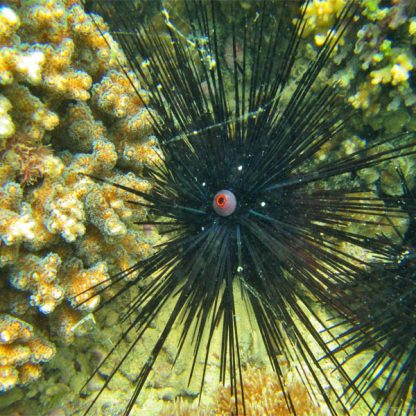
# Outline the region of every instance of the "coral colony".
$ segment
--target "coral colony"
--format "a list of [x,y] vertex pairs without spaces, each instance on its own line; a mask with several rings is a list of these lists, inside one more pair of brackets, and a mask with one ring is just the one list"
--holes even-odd
[[[0,391],[5,392],[40,377],[43,365],[53,357],[57,345],[73,343],[74,335],[73,327],[99,303],[99,297],[83,304],[82,308],[74,307],[88,296],[79,294],[93,285],[109,280],[110,270],[127,269],[151,251],[150,239],[140,230],[129,227],[130,222],[144,218],[144,211],[134,210],[126,203],[126,195],[109,186],[101,186],[82,176],[78,172],[101,175],[142,191],[149,189],[149,183],[142,179],[139,173],[144,166],[156,158],[147,113],[111,54],[107,42],[113,42],[110,36],[104,40],[96,24],[103,30],[107,28],[97,16],[95,25],[78,1],[8,1],[0,7],[0,142],[1,146],[0,167],[1,188],[0,235],[1,298],[0,341]],[[125,172],[114,168],[117,163],[126,165]]]
[[416,24],[413,1],[335,0],[287,1],[212,1],[186,0],[160,6],[159,2],[51,0],[7,0],[0,7],[0,414],[29,410],[33,413],[156,415],[218,414],[231,415],[295,414],[408,415],[415,413],[415,343],[414,191],[416,93],[414,87]]

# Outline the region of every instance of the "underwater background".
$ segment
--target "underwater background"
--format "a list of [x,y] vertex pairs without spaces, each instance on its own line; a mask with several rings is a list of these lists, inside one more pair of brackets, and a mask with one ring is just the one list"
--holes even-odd
[[[134,225],[147,217],[146,208],[129,205],[132,196],[106,183],[98,183],[79,173],[98,176],[139,191],[150,191],[151,184],[143,178],[143,171],[157,161],[157,141],[152,132],[151,117],[120,68],[127,60],[91,1],[85,9],[79,0],[7,0],[0,4],[0,412],[2,416],[34,415],[57,416],[82,415],[91,394],[98,392],[112,371],[111,361],[100,370],[98,380],[91,380],[81,396],[81,389],[98,364],[112,347],[121,331],[117,302],[129,302],[127,295],[96,316],[94,312],[101,296],[91,297],[96,287],[154,252],[159,237],[156,228]],[[332,154],[346,155],[363,148],[380,135],[394,135],[404,131],[416,131],[415,51],[416,39],[416,19],[414,1],[360,0],[353,35],[340,44],[331,58],[331,65],[320,76],[320,84],[336,80],[340,98],[359,113],[347,128],[351,136],[321,149],[318,156],[323,161]],[[230,405],[229,391],[218,384],[218,356],[212,355],[202,402],[198,408],[199,385],[187,386],[186,357],[171,370],[176,350],[165,347],[131,415],[226,415]],[[251,415],[283,415],[287,412],[277,379],[267,367],[267,356],[256,333],[247,332],[241,341],[242,359],[246,367],[244,382]],[[293,2],[294,14],[304,12],[307,19],[298,67],[299,72],[322,44],[347,0],[314,0],[309,2]],[[363,181],[383,194],[395,196],[404,193],[402,183],[396,179],[399,167],[410,190],[414,185],[415,156],[407,156],[389,164],[359,172]],[[91,415],[122,415],[140,369],[133,354],[128,359],[128,366],[115,375],[110,389],[106,390]],[[152,24],[166,31],[167,16],[160,11],[168,9],[170,19],[186,37],[186,27],[181,23],[182,1],[154,1],[136,1],[143,12],[143,25]],[[328,414],[309,399],[301,382],[295,380],[291,386],[293,396],[305,415]],[[156,321],[140,342],[140,349],[147,352],[160,332]],[[405,234],[409,222],[396,219],[390,239]],[[253,2],[240,0],[241,9],[255,16],[257,9]],[[131,76],[144,101],[147,96],[138,80]],[[224,55],[231,54],[229,40],[224,34]],[[366,414],[358,405],[350,413],[358,416]],[[360,366],[360,360],[350,363],[351,371]],[[369,236],[378,230],[368,229]],[[372,351],[363,353],[364,360]]]

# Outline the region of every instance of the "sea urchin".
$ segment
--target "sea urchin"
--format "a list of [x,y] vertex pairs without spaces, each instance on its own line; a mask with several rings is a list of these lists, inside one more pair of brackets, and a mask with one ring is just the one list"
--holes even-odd
[[[403,173],[399,172],[404,190],[404,210],[408,212],[410,223],[405,235],[400,235],[400,245],[388,240],[387,249],[380,252],[378,258],[366,269],[360,272],[354,281],[350,283],[346,289],[352,300],[350,307],[353,314],[347,317],[347,321],[354,324],[341,333],[338,339],[340,345],[335,351],[348,351],[347,361],[354,359],[362,364],[350,383],[355,391],[349,395],[352,405],[356,404],[367,391],[373,391],[373,403],[371,409],[375,415],[411,415],[416,413],[416,257],[415,250],[416,236],[415,193],[408,188]],[[370,350],[369,358],[365,359],[362,353]]]
[[[317,80],[341,38],[349,31],[355,10],[354,2],[348,2],[317,54],[304,66],[297,65],[305,19],[296,2],[251,2],[247,11],[234,2],[184,0],[184,12],[176,25],[166,9],[161,10],[166,28],[140,22],[133,2],[98,2],[124,51],[130,68],[147,91],[146,101],[158,142],[160,159],[156,166],[145,171],[152,184],[152,192],[142,193],[117,184],[113,185],[140,197],[149,214],[148,223],[156,224],[164,238],[153,255],[113,277],[110,285],[98,293],[113,289],[111,297],[103,306],[135,287],[140,289],[127,305],[123,318],[127,327],[105,361],[130,337],[133,341],[88,409],[87,413],[151,325],[163,313],[166,318],[161,331],[140,367],[135,389],[123,414],[129,414],[173,328],[179,332],[178,357],[191,344],[189,379],[194,375],[199,356],[203,366],[199,389],[202,393],[210,353],[213,349],[215,334],[220,336],[220,381],[230,383],[231,395],[235,397],[235,413],[245,413],[240,338],[242,331],[254,330],[260,334],[272,366],[279,379],[289,413],[296,413],[279,356],[295,366],[306,386],[333,415],[343,406],[330,396],[340,397],[318,357],[330,353],[327,343],[319,328],[327,328],[314,305],[325,304],[335,315],[348,314],[338,288],[354,280],[358,271],[366,265],[364,256],[350,254],[347,248],[366,253],[376,250],[384,242],[353,229],[354,224],[388,226],[386,215],[402,215],[397,203],[386,204],[354,176],[356,172],[413,152],[406,133],[401,134],[395,147],[384,148],[387,140],[374,142],[365,149],[342,156],[336,154],[319,157],[325,145],[339,141],[352,111],[337,96],[338,85]],[[348,383],[348,377],[333,356],[332,365]],[[242,311],[252,318],[252,328],[243,327]]]

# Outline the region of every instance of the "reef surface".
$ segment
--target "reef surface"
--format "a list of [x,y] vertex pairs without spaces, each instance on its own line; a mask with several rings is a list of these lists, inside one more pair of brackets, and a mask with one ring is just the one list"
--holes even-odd
[[[6,0],[0,8],[0,375],[0,413],[6,415],[27,414],[28,407],[40,415],[71,415],[81,412],[83,398],[79,398],[79,390],[111,344],[112,337],[118,330],[118,315],[111,309],[97,325],[93,312],[101,301],[99,296],[91,298],[94,291],[108,284],[110,276],[133,265],[151,253],[157,237],[156,231],[133,225],[146,217],[146,210],[127,203],[133,197],[110,185],[97,182],[82,174],[98,176],[140,191],[148,191],[152,185],[141,177],[145,166],[155,163],[157,142],[151,131],[150,116],[119,66],[126,65],[125,58],[101,17],[85,11],[79,0]],[[359,27],[349,48],[340,46],[332,58],[334,65],[330,78],[339,81],[340,96],[361,114],[362,123],[355,127],[355,134],[335,151],[350,153],[365,145],[375,135],[416,129],[416,93],[414,87],[415,71],[416,17],[409,1],[392,0],[387,7],[375,0],[360,0],[357,21]],[[150,414],[197,414],[191,404],[173,403],[177,396],[196,397],[199,389],[187,388],[179,374],[171,374],[169,370],[174,352],[166,350],[145,397],[139,399],[138,405]],[[305,54],[320,46],[347,0],[314,0],[303,6],[308,22],[303,35],[309,40]],[[117,376],[118,390],[104,394],[98,414],[116,414],[118,403],[124,403],[137,375],[134,370]],[[364,178],[370,185],[380,181],[383,192],[394,195],[400,192],[393,167],[383,170],[367,170]],[[249,336],[245,360],[263,368],[265,358],[254,353],[256,340]],[[261,377],[267,385],[275,383],[265,371],[253,369],[247,379],[255,396],[259,389],[253,380]],[[407,178],[414,169],[415,159],[405,158],[396,162]],[[219,395],[221,411],[226,411],[229,398],[224,391],[212,388],[212,396]],[[146,96],[134,74],[129,77],[145,101]],[[90,392],[98,391],[102,384],[96,382],[86,386]],[[323,159],[334,149],[327,148],[321,150]],[[157,337],[157,322],[149,336]],[[103,370],[102,381],[108,375],[109,369]],[[243,7],[250,7],[250,2],[242,1]]]

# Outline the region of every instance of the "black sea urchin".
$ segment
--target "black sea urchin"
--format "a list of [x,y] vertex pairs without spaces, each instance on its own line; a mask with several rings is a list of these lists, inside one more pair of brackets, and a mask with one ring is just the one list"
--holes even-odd
[[[341,334],[339,350],[349,350],[348,360],[355,359],[360,363],[359,370],[352,381],[355,391],[350,397],[353,405],[368,391],[373,390],[374,400],[372,407],[374,414],[395,415],[416,415],[416,251],[416,218],[414,208],[416,200],[413,192],[409,190],[401,173],[404,190],[404,210],[409,213],[410,223],[405,235],[401,237],[402,244],[390,243],[388,249],[379,254],[379,259],[373,262],[369,268],[362,271],[348,289],[353,300],[350,305],[356,324]],[[370,358],[365,359],[364,351],[370,351]]]
[[[127,305],[123,317],[127,327],[105,361],[129,338],[133,340],[90,407],[88,412],[156,318],[164,316],[163,328],[148,352],[147,360],[141,363],[135,389],[123,413],[128,416],[172,330],[179,331],[178,356],[191,347],[189,381],[193,378],[200,357],[203,368],[199,380],[202,393],[210,354],[215,348],[215,337],[219,335],[220,381],[229,382],[237,414],[239,401],[245,414],[240,347],[241,332],[253,331],[259,332],[273,368],[279,378],[288,413],[300,413],[292,401],[280,356],[293,365],[306,387],[333,415],[345,410],[334,386],[318,356],[330,355],[325,337],[319,331],[326,326],[315,305],[319,303],[331,308],[334,314],[347,314],[338,288],[351,282],[366,263],[363,255],[349,253],[350,248],[359,253],[381,250],[385,242],[367,236],[366,230],[354,231],[354,225],[387,226],[386,215],[402,215],[396,204],[386,205],[355,176],[355,172],[413,152],[407,141],[411,134],[402,134],[396,147],[384,150],[385,141],[373,142],[368,148],[342,156],[323,154],[323,147],[340,139],[351,113],[337,96],[337,84],[318,82],[318,78],[353,17],[355,4],[351,1],[337,19],[332,31],[314,57],[303,68],[296,66],[305,20],[296,2],[251,2],[248,12],[236,2],[184,1],[183,16],[175,18],[163,9],[164,29],[139,22],[134,2],[98,2],[124,51],[130,67],[148,93],[148,106],[159,145],[160,162],[146,172],[153,185],[151,193],[143,193],[115,184],[119,188],[141,197],[149,212],[149,222],[159,226],[163,238],[154,255],[112,278],[112,301],[136,286],[140,289]],[[348,377],[333,356],[329,365],[348,383]],[[252,319],[244,321],[240,315],[244,312]]]

